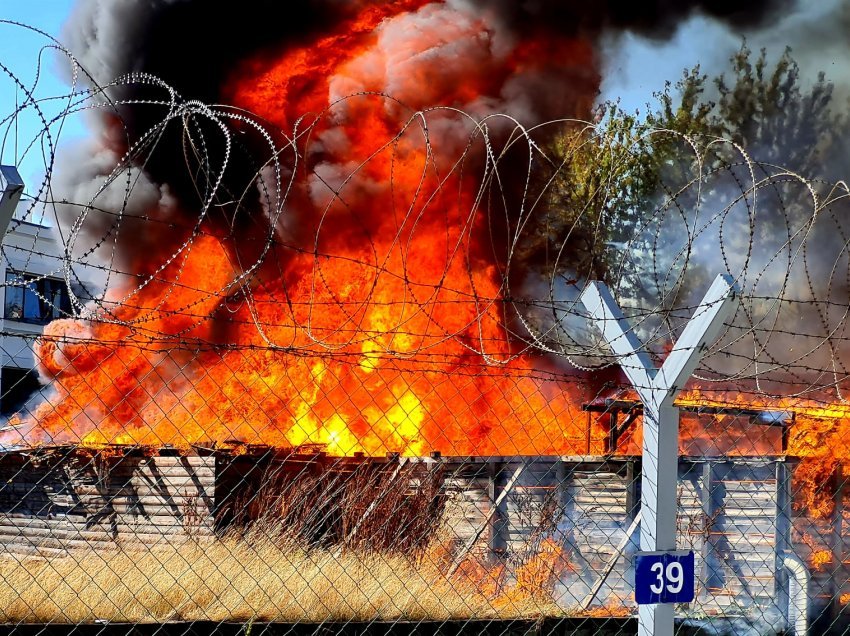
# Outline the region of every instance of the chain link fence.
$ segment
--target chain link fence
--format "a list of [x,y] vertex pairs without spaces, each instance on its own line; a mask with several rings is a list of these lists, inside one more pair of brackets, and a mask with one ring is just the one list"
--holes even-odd
[[[577,628],[630,633],[635,612],[633,563],[640,529],[640,403],[628,399],[600,398],[583,403],[572,427],[561,433],[572,433],[569,448],[524,454],[456,454],[450,444],[426,454],[334,454],[323,444],[273,445],[235,440],[152,444],[77,442],[8,445],[0,458],[0,541],[3,551],[3,619],[8,623],[284,622],[298,625],[388,622],[442,623],[562,619]],[[711,629],[725,633],[780,632],[804,614],[819,629],[842,629],[846,585],[843,463],[799,453],[804,427],[841,424],[752,408],[691,405],[683,408],[677,523],[678,547],[696,553],[696,600],[676,608],[681,629]]]
[[[841,633],[850,628],[846,539],[847,434],[845,185],[820,182],[756,160],[733,143],[649,129],[616,146],[603,124],[569,120],[525,128],[506,116],[477,117],[453,108],[407,110],[385,94],[365,90],[328,105],[313,119],[283,124],[242,85],[230,107],[185,100],[155,76],[139,72],[99,84],[60,46],[77,85],[56,102],[0,65],[5,80],[24,96],[18,104],[2,103],[4,130],[34,113],[42,123],[33,144],[45,147],[45,181],[28,189],[4,237],[0,460],[0,621],[15,634],[71,626],[83,633],[255,633],[635,633],[634,558],[641,529],[642,407],[577,300],[582,287],[595,278],[607,279],[654,362],[663,361],[715,273],[729,272],[741,288],[735,313],[676,402],[680,410],[677,544],[696,558],[696,598],[675,608],[678,633]],[[670,155],[646,207],[611,219],[592,207],[606,186],[600,185],[555,255],[540,247],[551,218],[536,208],[557,209],[577,164],[631,172],[657,138]],[[96,121],[93,146],[63,156],[62,123],[82,113]],[[0,20],[1,29],[27,28]]]

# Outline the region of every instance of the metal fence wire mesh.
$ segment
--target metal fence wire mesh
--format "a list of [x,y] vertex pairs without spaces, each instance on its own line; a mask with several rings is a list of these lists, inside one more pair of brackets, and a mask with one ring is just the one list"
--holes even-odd
[[[675,608],[680,633],[791,633],[805,620],[812,634],[845,631],[848,584],[845,487],[849,468],[847,188],[755,160],[739,144],[656,129],[615,141],[605,123],[568,119],[526,126],[510,117],[454,108],[412,108],[382,92],[356,86],[301,118],[251,108],[266,98],[242,86],[231,107],[187,100],[154,76],[139,72],[99,83],[59,46],[76,84],[67,96],[41,95],[39,85],[0,66],[20,100],[0,104],[4,132],[28,116],[40,121],[36,138],[18,141],[17,157],[43,153],[45,179],[29,184],[2,243],[3,294],[0,460],[0,622],[24,634],[30,624],[117,627],[131,634],[149,624],[182,623],[186,633],[277,628],[297,633],[353,630],[404,633],[631,633],[635,631],[634,560],[640,534],[643,406],[578,298],[589,280],[606,280],[655,365],[665,359],[716,273],[731,274],[738,288],[735,309],[676,402],[680,410],[677,544],[696,553],[696,598]],[[666,153],[655,190],[615,214],[604,202],[623,195],[606,184],[651,146]],[[581,206],[567,196],[588,159],[600,172]],[[63,123],[81,115],[93,122],[92,140],[63,142]]]

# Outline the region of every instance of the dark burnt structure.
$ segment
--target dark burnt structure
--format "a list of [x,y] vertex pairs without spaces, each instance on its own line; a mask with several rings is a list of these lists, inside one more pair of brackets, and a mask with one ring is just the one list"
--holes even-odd
[[[508,579],[555,544],[558,554],[550,583],[556,598],[563,607],[632,606],[632,555],[638,546],[640,459],[634,456],[474,457],[332,457],[317,447],[278,449],[234,443],[224,447],[162,448],[108,447],[97,450],[71,446],[8,451],[0,455],[0,543],[5,554],[55,558],[77,550],[120,546],[136,550],[166,542],[214,540],[216,536],[238,535],[254,528],[295,537],[307,544],[334,549],[354,548],[411,553],[441,533],[452,540],[450,573],[468,559],[498,567]],[[790,461],[783,457],[682,457],[679,464],[679,547],[696,551],[700,607],[722,614],[735,605],[770,606],[787,595],[788,577],[779,560],[803,532],[812,533],[804,518],[793,518],[790,500]]]

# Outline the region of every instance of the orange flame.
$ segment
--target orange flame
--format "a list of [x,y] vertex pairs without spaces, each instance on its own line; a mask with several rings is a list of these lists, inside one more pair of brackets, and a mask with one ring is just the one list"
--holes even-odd
[[[580,411],[580,404],[591,396],[581,383],[544,369],[541,359],[519,354],[509,334],[500,263],[492,256],[493,223],[479,199],[475,171],[450,169],[467,156],[471,122],[446,111],[431,111],[427,141],[422,127],[409,125],[416,110],[442,104],[485,115],[513,98],[512,106],[524,106],[519,87],[546,77],[552,66],[570,69],[569,91],[556,101],[559,116],[584,114],[598,86],[592,46],[582,39],[506,42],[484,15],[472,15],[444,4],[412,1],[365,4],[358,17],[313,42],[247,61],[224,86],[227,100],[298,136],[300,161],[274,247],[258,276],[244,289],[231,285],[239,270],[232,245],[221,231],[197,235],[170,266],[137,293],[114,294],[105,310],[88,321],[59,321],[49,326],[36,351],[42,372],[56,392],[22,427],[28,441],[186,445],[232,439],[281,446],[319,443],[335,454],[430,453],[494,455],[601,453],[606,424]],[[742,393],[693,391],[681,395],[680,405],[720,405],[795,411],[787,452],[807,458],[798,471],[799,505],[822,517],[831,513],[832,503],[821,487],[838,461],[847,461],[849,406],[814,401],[761,399]],[[781,452],[780,431],[721,415],[700,418],[684,414],[681,447],[685,454],[757,454]],[[622,439],[618,452],[639,453],[640,430],[638,425]]]
[[[589,104],[598,82],[591,45],[581,40],[546,43],[504,43],[486,18],[440,3],[408,1],[368,4],[337,32],[278,54],[247,61],[225,88],[230,101],[285,129],[311,128],[303,150],[306,169],[287,201],[285,227],[277,227],[279,242],[249,287],[232,288],[238,254],[220,233],[200,234],[154,281],[88,321],[60,321],[49,326],[36,351],[44,375],[51,379],[58,395],[37,409],[28,441],[185,445],[232,439],[281,446],[321,443],[333,454],[398,452],[414,456],[437,450],[447,454],[561,454],[586,452],[589,429],[599,440],[601,433],[579,409],[583,390],[562,375],[541,371],[541,361],[517,353],[507,330],[500,266],[487,252],[493,229],[479,200],[473,172],[449,169],[467,152],[470,122],[457,114],[435,113],[427,142],[420,127],[405,127],[414,109],[443,104],[481,111],[486,101],[507,91],[510,83],[544,76],[549,66],[576,70],[561,114],[577,114]],[[105,322],[110,311],[128,326]],[[338,102],[349,93],[370,94]]]

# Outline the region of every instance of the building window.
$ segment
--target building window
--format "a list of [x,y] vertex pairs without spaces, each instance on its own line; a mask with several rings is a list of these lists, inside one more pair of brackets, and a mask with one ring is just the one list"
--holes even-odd
[[45,324],[57,318],[69,315],[71,311],[70,300],[65,282],[53,279],[36,277],[7,270],[6,276],[4,316],[6,319],[37,324]]

